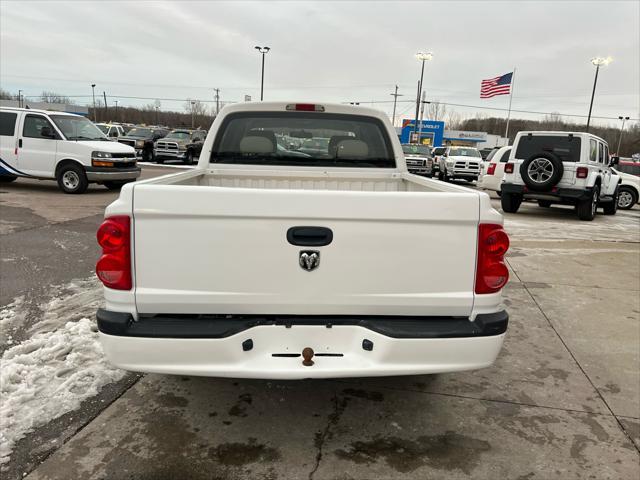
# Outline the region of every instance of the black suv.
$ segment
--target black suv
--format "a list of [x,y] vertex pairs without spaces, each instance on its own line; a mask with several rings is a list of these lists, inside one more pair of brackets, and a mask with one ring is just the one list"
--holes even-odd
[[154,144],[157,140],[166,136],[170,132],[166,129],[150,127],[135,127],[128,131],[126,135],[118,138],[118,142],[131,146],[135,149],[137,158],[147,162],[153,161],[155,157],[154,152]]

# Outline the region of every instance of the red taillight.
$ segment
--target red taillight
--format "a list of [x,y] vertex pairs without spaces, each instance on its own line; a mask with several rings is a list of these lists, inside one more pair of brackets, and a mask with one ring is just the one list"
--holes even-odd
[[504,256],[509,247],[509,238],[501,225],[495,224],[480,224],[478,232],[478,248],[475,293],[480,294],[496,293],[504,287],[508,280],[508,270],[504,262]]
[[97,234],[97,239],[99,244],[102,248],[103,254],[98,261],[96,267],[96,273],[98,277],[106,287],[119,290],[130,290],[132,287],[131,268],[130,245],[130,218],[127,216],[114,216],[106,219],[99,228]]
[[505,166],[505,170],[504,168],[505,173],[509,173],[510,174],[514,172],[514,164],[512,163],[506,163]]
[[584,167],[578,167],[576,171],[576,174],[577,178],[587,178],[588,174],[588,168]]
[[496,164],[494,163],[490,163],[487,170],[487,175],[494,175],[496,167]]
[[311,111],[324,112],[325,110],[324,106],[315,104],[309,104],[299,103],[297,104],[289,104],[286,106],[286,110],[293,111]]

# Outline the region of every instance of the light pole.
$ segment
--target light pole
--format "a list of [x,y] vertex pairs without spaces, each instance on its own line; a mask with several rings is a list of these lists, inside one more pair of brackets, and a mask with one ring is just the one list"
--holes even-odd
[[22,90],[18,90],[18,107],[21,108],[22,108]]
[[95,94],[95,90],[96,84],[91,84],[92,89],[93,105],[93,121],[95,122],[97,117],[96,116],[96,111]]
[[115,117],[117,122],[119,122],[118,111],[118,100],[114,100],[115,108]]
[[423,78],[424,74],[425,62],[431,60],[433,56],[432,52],[418,52],[415,56],[421,63],[421,73],[420,80],[418,85],[418,89],[416,101],[416,111],[415,116],[414,135],[417,134],[418,128],[418,118],[419,114],[421,97],[422,93]]
[[629,116],[624,117],[622,116],[617,117],[622,121],[621,129],[620,130],[619,139],[616,152],[617,156],[620,156],[620,149],[623,132],[625,124],[625,122],[629,120]]
[[612,62],[612,57],[605,57],[607,58],[600,57],[596,57],[591,59],[591,63],[596,66],[596,69],[594,81],[592,93],[589,110],[588,118],[587,122],[586,131],[587,133],[589,131],[590,121],[595,92],[597,83],[598,75],[600,66],[605,66]]
[[195,101],[191,101],[191,115],[192,123],[191,127],[193,130],[194,126],[194,122],[195,104],[196,103]]
[[261,101],[263,100],[264,78],[264,77],[265,55],[270,51],[270,47],[265,46],[263,47],[257,46],[253,47],[260,52],[262,55],[261,81],[260,99]]

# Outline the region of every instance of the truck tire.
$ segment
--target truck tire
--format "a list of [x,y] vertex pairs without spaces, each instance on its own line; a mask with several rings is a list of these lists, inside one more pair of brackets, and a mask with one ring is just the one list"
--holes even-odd
[[506,213],[517,213],[518,210],[522,202],[522,196],[518,194],[510,193],[502,193],[501,197],[501,202],[502,210]]
[[186,151],[185,157],[183,163],[187,165],[193,165],[193,156],[194,158],[193,151],[190,149]]
[[595,218],[597,207],[599,195],[599,186],[597,183],[593,188],[590,195],[586,199],[579,202],[576,207],[577,214],[579,219],[585,221],[591,221]]
[[631,209],[638,201],[638,193],[632,188],[628,186],[623,185],[619,187],[618,208],[625,210]]
[[84,170],[80,165],[73,163],[68,163],[58,169],[56,178],[60,189],[65,193],[70,194],[80,194],[86,192],[88,185],[88,181]]
[[155,158],[155,155],[153,149],[151,149],[147,148],[143,150],[142,159],[145,162],[153,162]]
[[17,178],[17,176],[11,175],[0,175],[0,182],[5,183],[7,183],[15,181]]
[[612,200],[602,205],[604,215],[616,215],[618,207],[619,187],[617,187],[613,195]]
[[558,183],[562,177],[564,172],[562,161],[557,155],[549,152],[543,152],[531,156],[524,161],[520,168],[520,173],[523,181],[530,190],[540,192],[548,191]]

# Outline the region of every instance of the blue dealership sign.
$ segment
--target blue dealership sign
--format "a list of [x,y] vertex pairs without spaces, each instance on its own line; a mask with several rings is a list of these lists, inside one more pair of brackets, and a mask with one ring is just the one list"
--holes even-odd
[[[441,121],[426,120],[422,120],[418,128],[420,132],[420,138],[418,143],[427,143],[433,146],[441,146],[443,141],[445,122]],[[403,122],[400,139],[401,143],[410,143],[411,135],[415,127],[415,120],[405,119]]]

